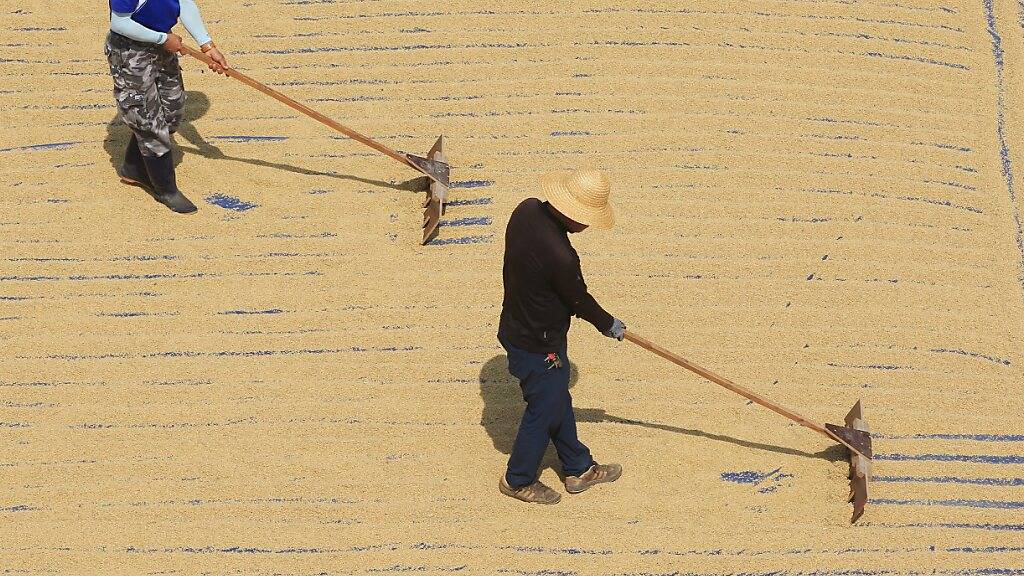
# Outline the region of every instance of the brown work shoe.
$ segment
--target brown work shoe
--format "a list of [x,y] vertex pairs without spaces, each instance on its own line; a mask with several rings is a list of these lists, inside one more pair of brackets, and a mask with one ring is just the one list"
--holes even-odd
[[618,464],[609,464],[605,465],[595,464],[580,476],[568,476],[564,479],[567,492],[575,494],[585,491],[590,487],[596,484],[615,481],[622,475],[622,467]]
[[517,489],[512,489],[508,484],[503,474],[499,483],[499,489],[501,493],[506,495],[528,503],[551,504],[556,504],[561,500],[561,495],[557,492],[539,481],[524,487]]

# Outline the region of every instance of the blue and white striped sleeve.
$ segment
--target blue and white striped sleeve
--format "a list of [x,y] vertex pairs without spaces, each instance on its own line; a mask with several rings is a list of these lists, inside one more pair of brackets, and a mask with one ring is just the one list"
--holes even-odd
[[132,12],[126,12],[122,13],[112,11],[110,17],[110,27],[111,31],[134,40],[147,43],[158,44],[163,44],[167,38],[167,34],[153,30],[142,25],[132,19]]
[[185,28],[197,43],[202,46],[210,42],[211,38],[203,22],[197,5],[194,0],[180,0],[180,19]]

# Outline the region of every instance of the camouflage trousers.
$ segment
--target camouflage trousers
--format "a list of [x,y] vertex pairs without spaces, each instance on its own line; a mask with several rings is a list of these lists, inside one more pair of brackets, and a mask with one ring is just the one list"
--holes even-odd
[[185,94],[178,55],[164,50],[161,46],[139,42],[112,32],[107,35],[105,50],[114,84],[113,92],[121,118],[130,127],[137,137],[142,153],[147,156],[161,156],[171,150],[171,136],[176,130],[182,118],[185,101]]

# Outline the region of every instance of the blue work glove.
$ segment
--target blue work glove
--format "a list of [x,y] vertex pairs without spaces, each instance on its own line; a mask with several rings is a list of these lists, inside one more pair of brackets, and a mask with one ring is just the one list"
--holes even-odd
[[624,338],[626,330],[626,326],[618,318],[613,318],[613,323],[610,329],[602,333],[606,336],[622,341]]

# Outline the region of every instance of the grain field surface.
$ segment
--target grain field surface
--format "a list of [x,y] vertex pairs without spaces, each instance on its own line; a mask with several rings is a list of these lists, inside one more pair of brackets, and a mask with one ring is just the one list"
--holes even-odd
[[[1017,0],[554,1],[199,0],[208,27],[234,67],[397,149],[421,153],[442,133],[453,168],[451,201],[437,240],[420,247],[421,202],[416,173],[187,58],[181,58],[189,99],[178,141],[178,184],[201,208],[196,215],[177,217],[114,175],[129,133],[118,119],[102,44],[108,26],[105,2],[1,1],[0,9],[0,574],[310,575],[385,574],[866,576],[883,574],[1024,575],[1024,2]],[[613,180],[618,226],[575,236],[589,286],[600,302],[636,332],[816,420],[836,422],[860,398],[875,435],[876,457],[867,514],[851,527],[844,455],[823,438],[627,343],[613,342],[578,320],[569,334],[579,434],[600,461],[622,463],[624,477],[548,507],[522,505],[496,491],[524,404],[495,337],[501,302],[501,261],[507,217],[546,171],[579,166],[606,168]],[[561,489],[557,459],[549,452],[541,479]]]

